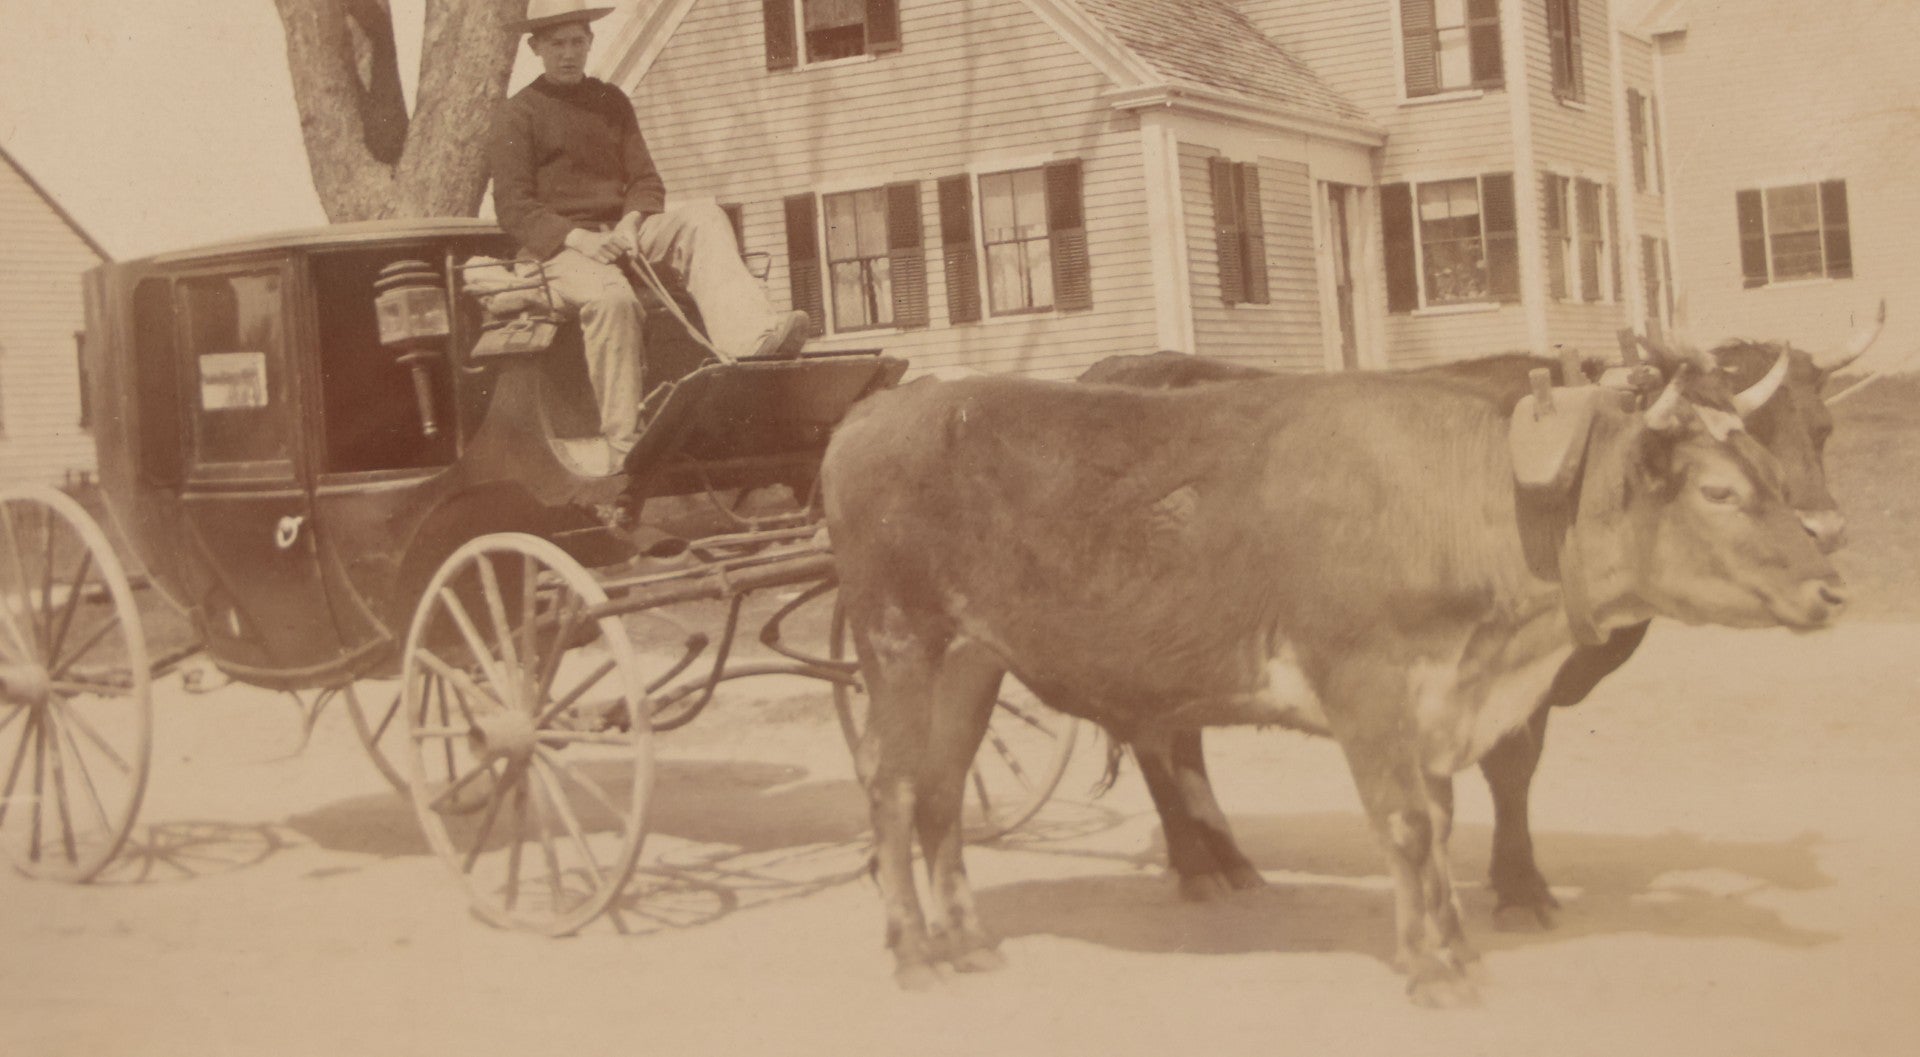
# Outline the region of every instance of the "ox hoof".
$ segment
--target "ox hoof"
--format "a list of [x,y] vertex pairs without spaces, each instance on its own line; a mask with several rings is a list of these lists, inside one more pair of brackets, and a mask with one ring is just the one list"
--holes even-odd
[[933,966],[924,964],[898,966],[894,973],[895,983],[901,990],[911,992],[925,992],[938,986],[940,982],[939,974]]
[[952,961],[954,969],[963,973],[989,972],[1004,969],[1007,964],[1006,958],[997,950],[990,947],[978,947],[961,954]]
[[1551,910],[1558,904],[1503,902],[1497,905],[1493,913],[1493,923],[1496,931],[1514,933],[1550,931],[1556,927],[1556,920]]
[[1235,887],[1227,877],[1221,874],[1212,872],[1189,875],[1184,875],[1179,878],[1179,891],[1181,899],[1188,902],[1212,902],[1222,900],[1230,896]]
[[1409,983],[1408,994],[1414,1004],[1427,1009],[1449,1009],[1475,1007],[1481,1003],[1478,989],[1470,979],[1444,963],[1432,958],[1423,958]]
[[1225,876],[1228,884],[1235,890],[1249,890],[1267,887],[1268,883],[1262,874],[1250,864],[1241,864],[1228,869]]

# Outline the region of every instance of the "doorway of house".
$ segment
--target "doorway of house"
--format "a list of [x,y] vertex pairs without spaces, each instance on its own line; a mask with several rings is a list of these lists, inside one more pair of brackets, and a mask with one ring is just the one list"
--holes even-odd
[[1328,230],[1327,242],[1332,276],[1332,293],[1339,334],[1340,361],[1343,369],[1351,370],[1359,368],[1359,345],[1356,320],[1352,230],[1350,211],[1355,189],[1346,184],[1323,182]]

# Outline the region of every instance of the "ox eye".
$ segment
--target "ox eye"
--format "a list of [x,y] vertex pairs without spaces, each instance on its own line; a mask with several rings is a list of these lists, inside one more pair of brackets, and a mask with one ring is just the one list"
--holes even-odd
[[1700,492],[1710,502],[1718,504],[1732,504],[1738,502],[1738,494],[1734,488],[1725,485],[1713,484],[1706,484],[1701,486]]

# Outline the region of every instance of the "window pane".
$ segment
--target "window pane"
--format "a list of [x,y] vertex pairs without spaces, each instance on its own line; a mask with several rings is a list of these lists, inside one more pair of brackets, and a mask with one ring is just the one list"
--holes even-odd
[[864,294],[860,264],[856,262],[835,263],[831,269],[833,293],[834,321],[836,330],[844,330],[861,326],[866,324]]
[[858,232],[858,252],[861,257],[885,256],[888,252],[885,191],[877,188],[857,193],[856,199],[856,216]]
[[1489,292],[1485,262],[1480,238],[1470,238],[1423,243],[1428,302],[1433,304],[1485,300]]
[[853,25],[864,25],[865,0],[803,0],[805,26],[809,31]]
[[837,194],[824,196],[828,254],[830,260],[846,260],[858,256],[857,212],[854,194]]
[[1014,195],[1012,174],[996,174],[980,177],[980,189],[983,223],[986,241],[990,244],[1008,241],[1016,237],[1014,209]]
[[1464,25],[1466,17],[1466,0],[1435,0],[1434,4],[1435,24],[1440,27],[1452,27]]
[[1050,243],[1044,239],[1026,242],[1027,268],[1031,294],[1030,307],[1042,308],[1049,307],[1054,303]]
[[1464,28],[1441,29],[1438,34],[1438,45],[1436,59],[1440,87],[1446,89],[1468,87],[1472,82],[1471,58],[1468,33]]
[[866,53],[865,16],[865,0],[802,0],[807,62],[820,62],[860,55]]
[[1014,219],[1020,238],[1035,238],[1047,235],[1044,180],[1041,170],[1033,169],[1014,174]]
[[278,273],[193,278],[181,282],[177,288],[188,334],[185,355],[195,373],[194,430],[198,463],[248,462],[281,462],[290,458],[289,428],[292,421],[283,366],[281,294]]
[[1817,231],[1819,227],[1819,210],[1816,190],[1812,184],[1766,190],[1767,221],[1768,229],[1774,233],[1801,231]]
[[890,259],[884,255],[870,262],[869,271],[871,277],[869,315],[872,322],[877,325],[890,325],[893,321],[893,297],[891,288]]
[[995,313],[1018,311],[1031,307],[1024,281],[1022,247],[1017,243],[987,247],[990,306]]
[[1817,231],[1776,234],[1772,239],[1773,271],[1776,280],[1818,277],[1823,274],[1820,236]]

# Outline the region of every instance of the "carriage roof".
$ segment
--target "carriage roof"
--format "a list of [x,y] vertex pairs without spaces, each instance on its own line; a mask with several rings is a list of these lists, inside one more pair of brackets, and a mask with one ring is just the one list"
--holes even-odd
[[188,263],[201,260],[284,250],[297,251],[376,246],[383,243],[404,242],[443,237],[501,235],[501,228],[491,219],[468,217],[427,217],[361,221],[243,236],[177,251],[169,251],[133,261],[124,262],[124,266],[149,266]]

